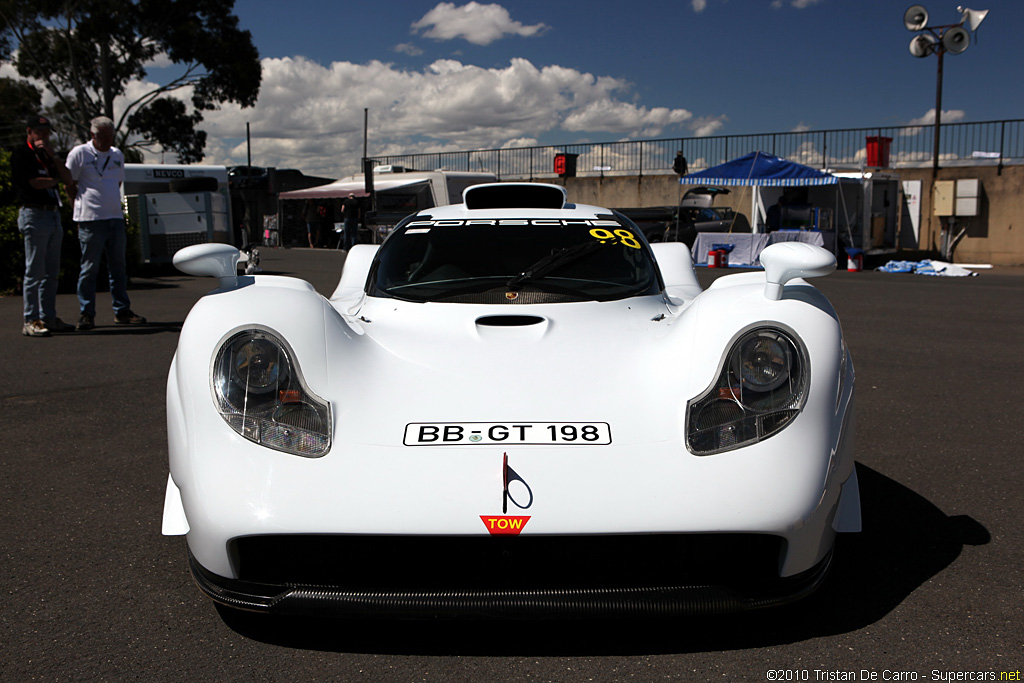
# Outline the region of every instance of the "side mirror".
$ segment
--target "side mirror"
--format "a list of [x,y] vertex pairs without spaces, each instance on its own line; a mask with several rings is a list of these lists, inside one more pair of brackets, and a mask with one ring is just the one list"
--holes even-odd
[[331,300],[345,299],[362,293],[374,257],[380,245],[357,244],[353,246],[346,257],[339,282],[334,292],[331,296]]
[[818,277],[828,275],[836,269],[836,260],[835,255],[820,247],[800,242],[780,242],[767,247],[760,253],[760,261],[765,270],[766,278],[765,297],[770,300],[781,300],[783,287],[789,280],[805,277]]
[[236,248],[230,245],[217,243],[208,243],[189,246],[177,251],[173,257],[173,265],[183,272],[190,275],[215,277],[219,279],[222,288],[231,288],[235,286],[237,281],[237,265],[241,257],[241,252]]
[[673,298],[680,299],[691,299],[700,294],[702,290],[694,272],[690,249],[682,242],[659,242],[650,245],[661,272],[666,294]]

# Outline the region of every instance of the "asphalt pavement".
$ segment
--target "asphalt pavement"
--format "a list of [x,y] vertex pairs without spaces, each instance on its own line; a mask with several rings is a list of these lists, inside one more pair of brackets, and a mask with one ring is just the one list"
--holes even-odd
[[[161,514],[167,473],[164,392],[168,368],[186,312],[215,282],[162,270],[132,278],[132,308],[150,320],[145,326],[114,326],[107,293],[100,293],[97,330],[38,339],[21,337],[21,296],[0,298],[0,538],[4,564],[0,613],[0,681],[512,681],[1017,680],[1024,665],[1024,517],[1020,394],[1024,381],[1024,269],[995,268],[968,279],[842,271],[814,282],[835,304],[854,357],[857,376],[857,457],[864,517],[864,533],[841,537],[832,571],[823,589],[801,604],[777,610],[704,619],[544,622],[374,622],[254,618],[220,611],[197,590],[188,573],[183,538],[160,536]],[[267,272],[301,277],[329,296],[337,281],[345,254],[333,250],[266,250],[262,264]],[[60,294],[57,314],[71,323],[78,317],[74,294]],[[704,283],[734,270],[699,270]]]

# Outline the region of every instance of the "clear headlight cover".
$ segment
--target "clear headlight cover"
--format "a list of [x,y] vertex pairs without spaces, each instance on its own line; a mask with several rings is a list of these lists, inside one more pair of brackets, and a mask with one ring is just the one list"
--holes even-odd
[[321,457],[329,451],[331,440],[331,412],[328,404],[307,389],[290,348],[276,335],[264,329],[249,329],[235,334],[222,345],[214,361],[212,379],[215,401],[222,418],[238,433],[251,441],[276,450],[307,457]]
[[801,412],[806,397],[809,375],[803,350],[794,337],[779,329],[765,327],[751,330],[739,338],[730,350],[718,379],[707,391],[687,404],[686,439],[688,449],[696,455],[710,455],[757,443],[784,429]]

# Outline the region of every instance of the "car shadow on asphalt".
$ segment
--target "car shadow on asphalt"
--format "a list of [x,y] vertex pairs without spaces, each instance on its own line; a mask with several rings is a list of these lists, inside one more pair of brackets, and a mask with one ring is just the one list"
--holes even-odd
[[129,335],[142,336],[165,333],[180,333],[183,323],[179,322],[148,322],[143,324],[121,325],[98,325],[92,329],[84,332],[75,332],[60,333],[60,336],[72,336],[76,337],[93,336],[116,336]]
[[991,539],[987,530],[974,519],[964,515],[950,517],[915,492],[872,469],[858,463],[864,531],[839,536],[830,573],[824,584],[810,597],[794,605],[739,614],[681,618],[545,621],[384,621],[266,616],[224,608],[219,610],[226,625],[245,637],[279,646],[311,650],[384,654],[494,656],[528,655],[543,656],[577,656],[667,654],[765,647],[853,631],[874,623],[889,613],[918,587],[956,560],[965,545],[984,545]]

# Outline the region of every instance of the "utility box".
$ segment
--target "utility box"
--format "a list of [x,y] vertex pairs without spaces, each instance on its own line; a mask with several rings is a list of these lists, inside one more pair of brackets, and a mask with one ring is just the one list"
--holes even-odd
[[961,179],[956,181],[956,193],[955,216],[973,217],[978,215],[980,192],[980,181],[977,179]]
[[955,215],[955,181],[950,180],[946,181],[935,181],[933,187],[933,215],[940,216],[951,216]]

